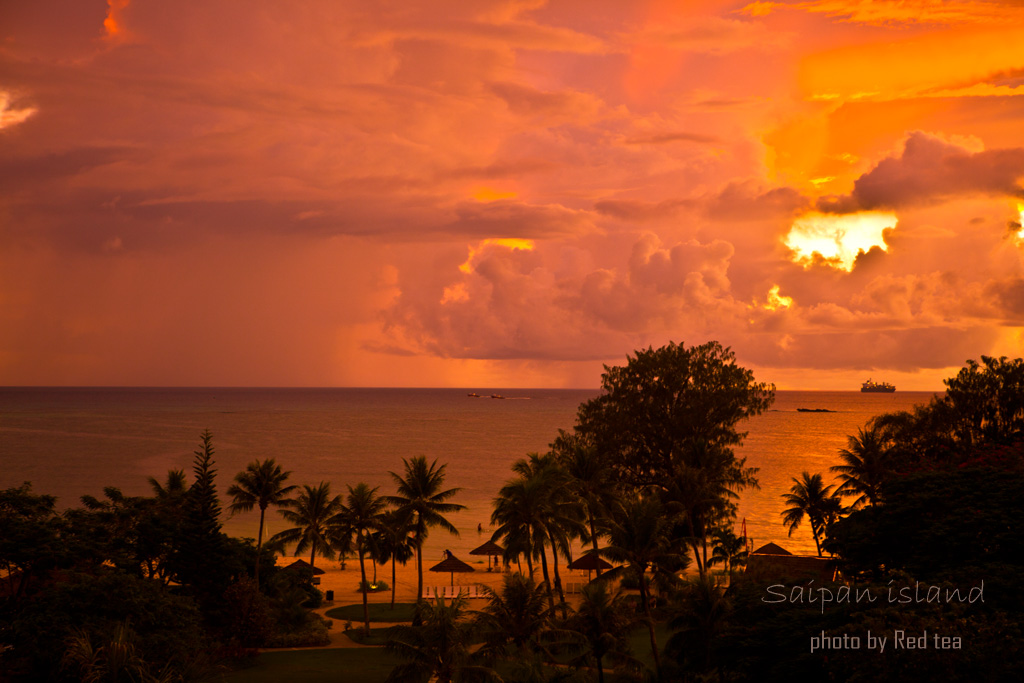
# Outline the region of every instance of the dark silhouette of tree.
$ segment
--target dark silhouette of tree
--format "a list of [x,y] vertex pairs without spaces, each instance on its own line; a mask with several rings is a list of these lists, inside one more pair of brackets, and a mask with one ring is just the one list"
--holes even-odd
[[747,551],[744,538],[737,536],[734,532],[731,524],[718,525],[711,534],[714,541],[713,553],[709,565],[713,566],[719,564],[724,565],[726,572],[731,574],[735,568],[745,565],[747,560]]
[[774,386],[755,382],[752,372],[736,365],[734,354],[715,341],[689,348],[673,343],[660,348],[637,351],[624,366],[606,367],[602,379],[603,394],[579,406],[576,431],[592,439],[596,447],[610,458],[612,465],[624,483],[635,487],[660,486],[686,458],[694,442],[703,442],[709,450],[733,457],[731,447],[740,443],[745,435],[735,428],[740,421],[763,412],[774,401]]
[[666,651],[678,661],[699,674],[706,674],[712,669],[714,648],[716,641],[727,626],[732,607],[725,595],[725,591],[712,576],[697,576],[689,581],[681,593],[681,599],[669,624],[670,628],[676,631],[666,643]]
[[554,604],[545,549],[548,542],[547,530],[543,516],[549,490],[547,484],[540,479],[519,477],[508,482],[501,488],[495,501],[491,521],[496,527],[492,535],[494,542],[504,541],[507,560],[515,557],[512,553],[523,552],[526,556],[529,575],[533,575],[533,558],[541,559],[542,576],[552,608]]
[[247,512],[258,506],[260,513],[259,529],[256,547],[257,553],[254,576],[257,590],[259,586],[259,573],[266,509],[271,505],[282,505],[287,501],[287,497],[297,486],[284,484],[291,473],[283,470],[272,457],[262,461],[256,460],[249,464],[246,469],[235,476],[235,482],[227,490],[227,494],[234,500],[229,507],[230,513]]
[[56,566],[62,551],[59,520],[55,512],[56,497],[33,494],[29,481],[17,487],[0,490],[0,565],[13,592],[12,600],[23,597],[32,581]]
[[641,604],[649,634],[652,653],[657,671],[660,677],[661,666],[652,611],[652,601],[647,582],[647,572],[652,569],[662,573],[675,574],[685,569],[688,559],[674,549],[668,535],[669,523],[662,505],[658,498],[653,496],[644,497],[634,496],[626,499],[615,509],[609,529],[609,545],[601,552],[609,558],[626,564],[606,572],[605,577],[609,580],[623,573],[631,574],[638,582]]
[[570,554],[570,538],[584,536],[586,532],[581,520],[584,513],[580,500],[571,494],[567,481],[567,476],[553,452],[543,455],[532,453],[527,458],[516,461],[511,469],[523,479],[537,482],[543,491],[540,506],[533,510],[535,520],[541,525],[537,537],[543,542],[533,547],[540,552],[542,560],[546,560],[544,546],[550,546],[552,554],[552,570],[554,583],[547,582],[549,593],[553,590],[558,593],[560,603],[563,607],[563,619],[567,613],[566,604],[560,578],[559,553],[568,559]]
[[414,527],[411,515],[392,510],[383,515],[380,528],[374,532],[375,544],[379,552],[378,559],[382,562],[390,561],[392,566],[391,599],[391,609],[395,608],[396,580],[396,564],[400,563],[404,566],[415,555],[413,531]]
[[790,536],[797,529],[806,517],[809,521],[819,557],[823,555],[821,543],[824,537],[826,528],[829,524],[837,519],[842,509],[840,497],[836,494],[831,485],[825,486],[820,473],[812,475],[805,471],[800,479],[792,478],[793,484],[789,493],[783,495],[784,500],[790,507],[783,511],[782,516]]
[[209,532],[219,532],[221,528],[220,518],[221,506],[217,493],[215,481],[216,471],[213,460],[214,450],[212,442],[212,434],[208,429],[202,433],[200,449],[194,452],[195,456],[193,466],[194,481],[189,491],[190,501],[189,508],[191,517],[202,525]]
[[[606,533],[606,520],[610,511],[618,500],[617,484],[608,460],[594,445],[581,435],[561,431],[552,445],[552,449],[565,476],[564,483],[568,492],[575,496],[583,505],[587,526],[587,535],[585,541],[590,543],[594,552],[599,550],[599,537]],[[597,568],[597,577],[601,576],[602,570]]]
[[321,482],[316,487],[304,485],[298,495],[283,509],[278,511],[293,527],[276,533],[269,542],[284,544],[297,543],[293,554],[297,556],[309,549],[310,553],[310,565],[314,566],[317,551],[328,560],[335,556],[330,540],[330,520],[340,511],[342,503],[340,495],[331,496],[329,482]]
[[417,607],[418,626],[398,625],[389,629],[385,649],[406,661],[394,668],[386,679],[388,683],[420,683],[429,679],[442,683],[467,683],[482,682],[501,683],[502,679],[491,669],[475,662],[470,652],[470,646],[475,640],[473,622],[464,618],[466,603],[464,598],[454,598],[450,605],[446,605],[443,598],[437,598],[435,602],[421,601]]
[[[353,537],[359,561],[361,574],[361,588],[364,611],[364,633],[369,636],[370,628],[367,593],[368,589],[365,566],[365,557],[370,542],[369,538],[372,533],[380,529],[386,502],[376,495],[378,488],[370,488],[366,483],[359,483],[354,489],[349,485],[346,502],[341,508],[336,518],[338,523],[344,526]],[[370,558],[375,562],[376,558]]]
[[606,660],[619,667],[636,671],[642,669],[642,664],[631,655],[629,637],[638,622],[625,596],[619,591],[612,592],[604,581],[593,581],[582,589],[580,606],[566,623],[566,628],[579,633],[582,637],[581,642],[569,648],[580,653],[571,660],[572,665],[579,666],[593,663],[597,670],[599,683],[604,683],[604,664]]
[[394,472],[389,472],[397,486],[397,495],[385,497],[385,501],[403,513],[413,516],[418,578],[417,593],[417,600],[421,600],[423,591],[423,573],[422,548],[431,527],[439,527],[456,536],[460,535],[458,531],[443,515],[464,509],[463,505],[447,502],[461,490],[460,488],[443,489],[446,465],[437,466],[436,459],[428,465],[426,457],[418,456],[408,460],[403,459],[404,471],[402,477]]
[[859,428],[857,436],[848,436],[848,448],[839,450],[839,455],[844,464],[833,466],[829,470],[838,473],[840,484],[834,492],[839,495],[856,496],[849,508],[854,509],[878,503],[879,487],[893,473],[884,440],[880,429],[869,426],[869,429]]
[[221,507],[216,488],[212,434],[208,429],[201,434],[201,446],[194,452],[193,471],[194,480],[185,497],[181,524],[174,545],[174,552],[169,559],[174,576],[178,582],[190,588],[205,612],[214,604],[232,580],[232,571],[227,537],[221,531]]
[[475,615],[475,625],[479,636],[484,641],[479,653],[488,661],[501,660],[534,664],[538,656],[550,662],[554,656],[549,646],[558,634],[551,629],[552,609],[546,604],[547,596],[544,587],[535,583],[532,578],[513,573],[504,575],[501,590],[485,589],[489,599],[487,605]]
[[77,671],[81,681],[171,681],[171,675],[157,676],[137,651],[135,634],[130,627],[128,620],[115,625],[110,636],[97,645],[87,629],[79,627],[68,640],[62,659],[64,669]]
[[969,359],[956,376],[943,381],[947,388],[946,395],[937,401],[950,405],[954,436],[962,449],[968,450],[977,445],[985,443],[1008,443],[1024,437],[1024,359],[1018,358],[1011,361],[1004,357],[996,358],[981,355],[981,363]]
[[187,492],[188,488],[186,476],[183,469],[172,469],[168,470],[167,477],[164,484],[160,482],[154,477],[149,477],[148,482],[156,498],[163,500],[170,499],[182,496]]
[[708,538],[714,528],[731,523],[734,519],[736,506],[732,501],[738,498],[738,492],[746,488],[758,488],[755,468],[745,468],[745,459],[738,459],[725,449],[714,447],[702,440],[695,440],[685,449],[683,459],[675,468],[666,482],[662,497],[667,510],[683,520],[700,575],[705,575],[709,564],[708,549]]

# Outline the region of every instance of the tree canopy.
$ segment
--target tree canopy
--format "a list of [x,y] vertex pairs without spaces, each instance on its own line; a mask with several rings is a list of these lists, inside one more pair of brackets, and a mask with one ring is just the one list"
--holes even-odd
[[602,379],[603,394],[579,406],[576,431],[593,439],[597,448],[608,455],[614,468],[631,485],[644,486],[658,483],[687,461],[695,443],[702,442],[706,448],[727,450],[740,443],[746,434],[737,430],[738,422],[767,410],[774,400],[774,385],[756,382],[752,372],[737,365],[732,351],[715,342],[689,347],[671,342],[662,348],[637,351],[624,366],[606,367]]

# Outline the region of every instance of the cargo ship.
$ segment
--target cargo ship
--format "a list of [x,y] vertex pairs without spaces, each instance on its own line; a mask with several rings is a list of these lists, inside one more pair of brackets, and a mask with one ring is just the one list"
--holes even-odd
[[870,379],[862,384],[861,392],[868,393],[891,393],[895,392],[896,388],[895,386],[886,382],[876,383]]

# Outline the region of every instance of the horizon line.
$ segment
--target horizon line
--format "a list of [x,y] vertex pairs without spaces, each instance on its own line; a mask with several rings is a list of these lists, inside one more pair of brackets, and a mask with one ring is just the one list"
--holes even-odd
[[[0,390],[9,389],[152,389],[156,390],[179,389],[268,390],[343,390],[356,389],[379,390],[449,390],[454,391],[499,390],[530,391],[601,391],[601,387],[527,387],[497,386],[485,387],[481,385],[460,387],[440,386],[369,386],[349,385],[345,386],[331,385],[143,385],[41,385],[0,385]],[[775,388],[775,391],[837,392],[863,393],[858,389],[816,388],[788,388]],[[939,389],[919,389],[899,390],[893,393],[937,393],[946,391],[945,387]]]

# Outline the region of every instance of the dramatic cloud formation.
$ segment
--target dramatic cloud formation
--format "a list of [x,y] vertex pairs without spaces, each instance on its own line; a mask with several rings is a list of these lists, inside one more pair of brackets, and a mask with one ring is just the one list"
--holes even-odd
[[901,156],[883,159],[873,169],[856,180],[851,195],[845,198],[826,198],[818,203],[823,210],[839,212],[885,208],[894,209],[908,206],[929,204],[950,199],[958,195],[982,194],[997,197],[1024,197],[1024,186],[1019,182],[1024,176],[1024,147],[998,150],[971,150],[916,130],[907,138]]
[[240,2],[164,3],[147,0],[49,0],[0,8],[0,384],[597,385],[601,366],[647,344],[721,340],[764,379],[786,386],[850,388],[870,374],[910,388],[936,388],[952,367],[980,354],[1020,354],[1024,327],[1024,50],[1024,9],[1018,2],[962,1],[635,2],[557,0]]

